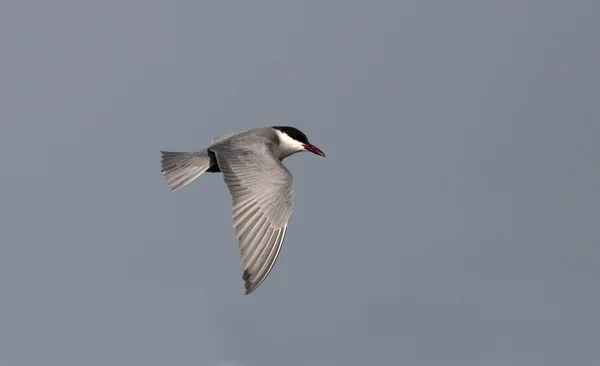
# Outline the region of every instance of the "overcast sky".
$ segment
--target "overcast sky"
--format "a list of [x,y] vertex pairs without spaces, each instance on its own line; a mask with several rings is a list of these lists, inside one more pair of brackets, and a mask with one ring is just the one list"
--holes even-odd
[[[590,366],[600,364],[600,21],[600,2],[592,0],[404,1],[183,1],[131,0],[79,1],[0,1],[0,223],[0,365],[118,366],[122,365],[273,366],[399,365],[422,366]],[[326,159],[302,153],[285,160],[295,177],[295,206],[283,250],[269,278],[251,296],[244,296],[238,250],[231,222],[231,199],[220,174],[209,174],[172,195],[160,174],[160,150],[192,151],[205,147],[213,136],[266,125],[295,125],[328,154]]]

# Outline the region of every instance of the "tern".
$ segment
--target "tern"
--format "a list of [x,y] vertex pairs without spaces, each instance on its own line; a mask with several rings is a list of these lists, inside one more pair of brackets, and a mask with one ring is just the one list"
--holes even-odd
[[310,143],[306,135],[294,127],[284,126],[271,126],[243,131],[213,138],[208,148],[195,152],[181,152],[161,151],[162,175],[171,187],[171,191],[175,191],[190,183],[205,172],[215,173],[220,171],[233,199],[233,222],[239,247],[246,295],[250,294],[259,287],[270,273],[279,255],[286,233],[293,206],[293,175],[281,162],[284,158],[302,151],[308,151],[325,158],[325,153]]

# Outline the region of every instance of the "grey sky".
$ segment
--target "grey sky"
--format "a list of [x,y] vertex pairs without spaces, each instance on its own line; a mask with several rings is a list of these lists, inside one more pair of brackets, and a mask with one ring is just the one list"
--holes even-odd
[[[0,278],[0,365],[186,365],[301,366],[362,365],[551,366],[600,364],[600,172],[600,72],[600,2],[591,0],[415,1],[67,1],[1,1],[0,6],[0,152],[2,159]],[[271,275],[253,295],[244,297],[228,193],[220,175],[207,175],[172,195],[159,173],[159,150],[192,150],[202,148],[216,135],[272,124],[297,126],[328,154],[327,160],[303,153],[285,161],[294,174],[296,202],[284,248]]]

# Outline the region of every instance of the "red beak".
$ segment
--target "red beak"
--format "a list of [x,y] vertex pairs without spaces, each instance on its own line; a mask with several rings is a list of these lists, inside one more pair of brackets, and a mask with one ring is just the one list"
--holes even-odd
[[303,145],[305,150],[313,153],[320,156],[324,157],[326,156],[325,153],[315,146],[310,144],[305,144]]

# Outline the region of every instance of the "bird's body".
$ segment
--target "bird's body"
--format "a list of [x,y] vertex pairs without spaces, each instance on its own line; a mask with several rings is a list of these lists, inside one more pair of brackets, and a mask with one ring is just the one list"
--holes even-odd
[[275,126],[253,129],[214,138],[208,148],[197,152],[162,152],[162,174],[174,191],[183,187],[205,172],[221,172],[233,198],[233,219],[239,246],[246,290],[246,294],[251,293],[262,283],[269,274],[280,252],[285,236],[293,204],[293,176],[281,162],[284,158],[301,151],[309,151],[325,157],[323,152],[311,144],[303,133],[292,127]]

